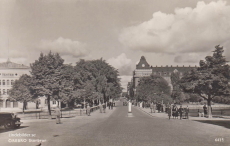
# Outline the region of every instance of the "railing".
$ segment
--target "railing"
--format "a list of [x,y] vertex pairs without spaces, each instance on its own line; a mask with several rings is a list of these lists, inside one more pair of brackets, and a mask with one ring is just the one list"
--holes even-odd
[[[19,113],[17,114],[19,118],[24,119],[46,119],[50,118],[49,112],[47,111],[39,111],[35,112],[26,112],[23,114],[24,113]],[[61,116],[62,118],[66,118],[78,116],[85,116],[86,114],[86,109],[75,109],[73,110],[61,110]],[[99,106],[93,106],[95,107],[91,107],[91,112],[93,112],[97,110],[98,108],[99,110]],[[52,110],[51,113],[51,118],[56,118],[55,113],[56,112]]]

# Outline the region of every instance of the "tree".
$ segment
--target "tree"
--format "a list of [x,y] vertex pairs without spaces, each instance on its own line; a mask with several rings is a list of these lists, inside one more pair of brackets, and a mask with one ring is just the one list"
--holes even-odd
[[216,46],[212,56],[206,56],[205,61],[203,60],[200,61],[200,67],[184,75],[181,80],[180,83],[181,88],[186,92],[191,93],[196,93],[207,101],[208,105],[208,117],[210,118],[212,117],[211,108],[211,102],[212,100],[215,96],[228,95],[230,94],[229,86],[228,81],[229,83],[229,65],[225,63],[227,62],[223,54],[224,50],[222,49],[224,48],[219,46]]
[[146,101],[144,102],[151,101],[161,101],[163,97],[164,103],[169,102],[170,94],[170,87],[167,82],[164,78],[158,75],[151,75],[147,77],[144,77],[140,78],[140,80],[136,90],[136,94],[135,96],[138,101]]
[[[83,89],[84,89],[88,86],[92,86],[90,87],[93,89],[89,90],[100,95],[102,94],[103,96],[103,100],[105,103],[109,99],[119,95],[120,94],[122,89],[120,83],[120,79],[117,77],[119,76],[118,71],[103,60],[101,59],[97,59],[99,60],[95,60],[89,61],[81,60],[78,62],[74,68],[77,73],[74,80],[76,90]],[[90,99],[90,95],[86,97]],[[92,97],[96,94],[92,95]]]
[[19,79],[14,82],[12,87],[9,91],[9,100],[14,101],[24,102],[23,103],[23,114],[25,109],[26,111],[27,102],[32,101],[33,101],[33,94],[31,92],[30,86],[32,81],[31,77],[29,75],[23,74],[25,75],[22,75]]
[[182,93],[179,85],[180,79],[180,75],[178,71],[176,70],[174,70],[171,75],[170,78],[171,78],[171,82],[173,87],[173,90],[171,96],[174,101],[174,102],[179,103],[183,102],[186,98],[185,97],[184,93],[183,92]]
[[30,65],[32,77],[34,81],[34,86],[32,87],[35,95],[38,97],[39,96],[44,96],[48,99],[47,100],[49,115],[51,115],[50,100],[53,99],[55,98],[53,97],[57,97],[60,90],[61,70],[62,69],[64,60],[62,59],[58,53],[54,54],[50,52],[49,53],[48,55],[43,55],[43,53],[41,53],[39,58],[35,62]]
[[74,91],[74,78],[75,74],[73,66],[72,67],[69,63],[68,65],[63,65],[63,66],[60,71],[61,76],[59,82],[59,90],[56,92],[58,92],[55,97],[57,97],[53,99],[60,101],[64,103],[68,104],[69,107],[73,107],[74,105],[75,99],[77,98]]

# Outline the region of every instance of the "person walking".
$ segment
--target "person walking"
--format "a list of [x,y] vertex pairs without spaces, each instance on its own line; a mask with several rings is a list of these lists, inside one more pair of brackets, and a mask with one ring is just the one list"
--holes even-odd
[[207,115],[207,107],[205,103],[203,107],[204,116],[206,117]]
[[104,103],[103,106],[103,111],[105,114],[106,110],[106,103]]
[[188,119],[189,119],[188,113],[189,115],[189,108],[187,104],[187,107],[185,109],[185,118]]
[[103,107],[102,102],[99,106],[100,112],[101,113],[102,113]]
[[60,121],[61,114],[61,112],[58,105],[55,109],[56,119],[56,124],[61,124],[61,119]]
[[151,101],[150,106],[151,113],[153,113],[153,103]]
[[178,111],[180,116],[180,121],[182,119],[183,109],[181,104],[180,107]]
[[111,108],[111,102],[108,102],[107,105],[109,108],[110,110]]
[[87,109],[87,115],[90,116],[91,110],[90,104],[88,104],[87,107],[86,111]]
[[167,110],[169,119],[170,120],[172,114],[171,105],[169,105]]

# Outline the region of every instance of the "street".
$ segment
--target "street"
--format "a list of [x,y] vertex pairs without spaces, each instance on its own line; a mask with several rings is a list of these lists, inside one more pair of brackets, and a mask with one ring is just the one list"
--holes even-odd
[[[29,142],[29,139],[33,139],[46,140],[42,142],[42,146],[78,146],[83,145],[89,146],[93,145],[98,146],[154,146],[158,145],[165,146],[191,146],[230,145],[230,130],[226,128],[209,124],[202,123],[190,120],[185,120],[171,119],[152,117],[141,111],[135,107],[132,107],[132,111],[133,117],[128,117],[128,106],[122,106],[121,102],[112,110],[107,109],[106,113],[101,113],[97,110],[89,116],[78,116],[74,118],[69,118],[61,119],[64,124],[55,124],[55,120],[38,120],[24,123],[20,129],[7,131],[2,128],[0,131],[0,137],[1,145],[6,146],[10,145],[25,146],[35,146],[41,142]],[[12,139],[26,139],[26,142],[12,142]],[[13,134],[29,134],[29,136],[24,136],[18,137]]]

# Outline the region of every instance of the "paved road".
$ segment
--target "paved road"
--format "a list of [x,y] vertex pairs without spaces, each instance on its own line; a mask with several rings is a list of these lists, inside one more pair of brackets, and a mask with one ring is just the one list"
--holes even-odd
[[[230,145],[230,130],[222,127],[188,120],[169,120],[165,118],[151,117],[136,108],[132,108],[133,117],[127,117],[127,106],[118,106],[115,110],[111,110],[104,114],[102,114],[97,111],[88,117],[86,116],[67,119],[63,119],[63,124],[56,125],[53,120],[43,120],[39,122],[35,122],[25,123],[23,128],[12,131],[0,131],[0,135],[1,145],[13,145],[32,146],[38,143],[12,143],[6,142],[12,137],[8,137],[10,133],[21,133],[36,134],[35,139],[46,139],[46,142],[42,143],[43,146],[81,146],[79,145],[88,146],[159,146],[190,146]],[[223,138],[224,142],[215,142],[215,138]]]

